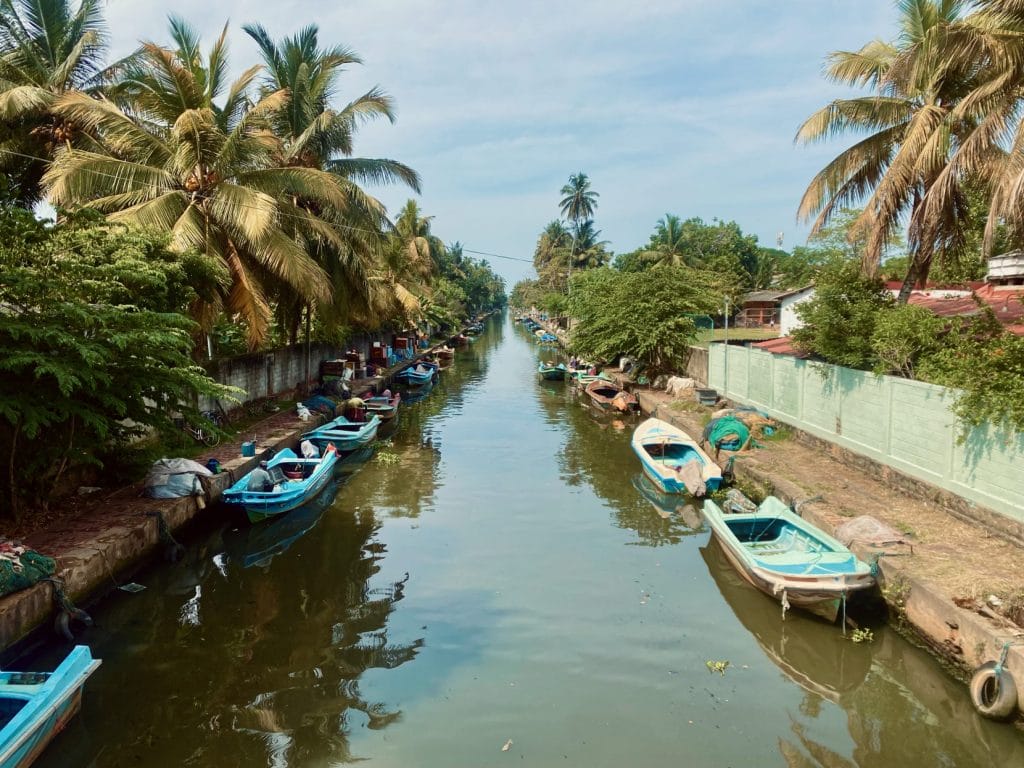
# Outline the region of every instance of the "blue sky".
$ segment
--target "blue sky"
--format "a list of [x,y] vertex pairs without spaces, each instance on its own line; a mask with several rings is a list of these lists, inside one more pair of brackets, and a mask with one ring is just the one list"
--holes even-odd
[[[733,219],[769,246],[782,231],[786,249],[804,241],[808,228],[795,222],[795,208],[808,181],[843,145],[796,147],[791,140],[803,118],[832,99],[850,94],[820,76],[824,59],[831,50],[857,48],[873,38],[893,36],[893,0],[584,0],[493,2],[489,0],[359,0],[332,2],[301,0],[160,0],[108,0],[107,11],[115,54],[127,53],[142,36],[164,43],[166,14],[172,10],[191,22],[209,43],[229,19],[234,71],[256,62],[256,52],[240,25],[253,21],[264,24],[275,38],[292,33],[309,22],[320,24],[322,42],[352,47],[366,62],[344,75],[339,100],[347,100],[379,84],[397,100],[398,122],[367,125],[357,138],[356,155],[394,158],[415,167],[423,177],[422,209],[435,217],[434,232],[447,242],[461,240],[467,248],[530,260],[539,230],[558,215],[559,189],[572,172],[586,171],[600,195],[596,224],[617,253],[644,244],[658,219],[667,212],[686,217]],[[511,282],[533,273],[530,264],[491,258],[490,263]],[[410,194],[405,189],[372,189],[395,212]]]

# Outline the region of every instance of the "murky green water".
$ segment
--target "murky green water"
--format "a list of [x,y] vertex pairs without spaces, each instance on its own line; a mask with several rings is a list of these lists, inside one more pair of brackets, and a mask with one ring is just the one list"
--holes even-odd
[[[496,318],[482,338],[461,354],[429,398],[405,409],[391,448],[403,463],[349,465],[333,503],[263,527],[232,525],[191,542],[187,562],[142,573],[147,590],[135,595],[117,592],[93,612],[99,626],[86,638],[104,664],[88,685],[82,714],[41,760],[40,766],[332,766],[363,759],[379,766],[898,766],[1024,766],[1024,739],[1012,729],[977,719],[963,687],[949,681],[931,659],[882,628],[871,645],[854,645],[830,627],[792,613],[783,624],[778,605],[742,584],[690,512],[665,513],[645,498],[628,442],[629,425],[598,417],[568,396],[564,385],[537,381],[538,350],[525,333]],[[52,647],[21,666],[54,664],[62,650]],[[729,660],[725,675],[708,672],[707,660]]]

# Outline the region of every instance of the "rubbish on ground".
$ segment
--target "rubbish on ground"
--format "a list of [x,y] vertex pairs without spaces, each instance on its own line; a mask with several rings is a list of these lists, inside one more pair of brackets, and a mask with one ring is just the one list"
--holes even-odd
[[511,747],[513,743],[514,742],[510,739],[509,738],[501,748],[502,753],[503,752],[508,752]]

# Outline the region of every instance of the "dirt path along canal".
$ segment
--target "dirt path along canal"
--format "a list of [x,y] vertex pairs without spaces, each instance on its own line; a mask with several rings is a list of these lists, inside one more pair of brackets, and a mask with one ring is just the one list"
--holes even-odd
[[[565,384],[538,381],[537,360],[553,357],[507,319],[494,317],[480,339],[461,352],[429,397],[405,409],[387,452],[401,461],[350,462],[323,502],[278,522],[252,527],[232,521],[191,541],[186,561],[137,575],[147,589],[135,595],[117,592],[93,611],[98,626],[83,638],[105,663],[89,683],[82,713],[38,762],[42,768],[78,766],[335,766],[358,759],[389,768],[469,766],[819,766],[823,768],[1024,765],[1024,739],[1017,730],[978,719],[962,686],[949,680],[932,659],[880,626],[871,643],[853,644],[833,628],[792,612],[783,624],[779,606],[741,583],[689,510],[662,510],[650,501],[628,444],[630,424],[598,417],[572,398]],[[55,663],[65,650],[54,646],[18,663],[25,669]],[[723,675],[709,670],[708,661],[729,662]]]

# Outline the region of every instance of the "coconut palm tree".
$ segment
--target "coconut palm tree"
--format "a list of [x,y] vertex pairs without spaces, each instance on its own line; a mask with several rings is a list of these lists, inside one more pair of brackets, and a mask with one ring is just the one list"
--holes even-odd
[[586,173],[580,172],[570,176],[568,182],[559,190],[564,197],[560,202],[561,213],[578,228],[581,221],[592,218],[597,207],[597,199],[600,195],[591,189],[591,183]]
[[48,162],[57,148],[75,142],[75,128],[52,112],[53,103],[63,94],[70,91],[94,92],[102,80],[102,65],[106,47],[106,35],[99,0],[83,0],[75,4],[69,0],[0,0],[0,170],[13,176],[16,202],[29,208],[42,198],[41,179]]
[[[310,256],[305,245],[315,237],[329,237],[331,229],[314,212],[333,207],[343,211],[350,201],[336,175],[317,169],[282,164],[278,155],[280,142],[267,128],[268,122],[287,102],[287,92],[276,91],[251,104],[248,93],[260,67],[250,68],[231,84],[226,82],[227,60],[226,29],[204,58],[195,32],[180,20],[171,19],[172,48],[146,42],[112,93],[117,102],[72,91],[54,102],[54,114],[80,127],[90,139],[88,144],[59,151],[43,180],[56,205],[92,207],[114,219],[169,232],[173,248],[199,250],[221,258],[230,276],[230,286],[222,298],[229,312],[244,319],[252,348],[264,342],[271,322],[265,286],[278,280],[308,301],[326,301],[330,289],[326,273]],[[219,307],[210,304],[197,308],[197,318],[209,325]],[[310,201],[310,207],[284,203],[290,200]]]
[[602,231],[596,229],[592,219],[586,219],[580,223],[577,232],[572,262],[574,269],[589,269],[604,266],[610,258],[610,254],[607,250],[608,241],[599,240]]
[[[333,227],[333,233],[309,243],[311,253],[332,278],[331,302],[319,309],[326,319],[375,323],[373,316],[379,309],[379,296],[375,297],[374,276],[381,265],[385,232],[391,229],[384,206],[361,188],[360,184],[402,183],[419,192],[420,176],[406,165],[390,159],[353,157],[355,131],[364,122],[379,119],[395,120],[392,98],[376,87],[336,111],[331,105],[344,67],[362,62],[354,52],[341,46],[325,49],[320,47],[317,25],[306,26],[294,36],[276,43],[260,24],[243,27],[259,46],[265,67],[263,93],[287,92],[287,105],[270,117],[271,126],[279,142],[277,162],[282,165],[324,170],[336,177],[348,201],[345,207],[317,211],[309,200],[286,201],[286,205],[294,205],[314,213]],[[294,330],[301,299],[285,290],[278,307],[291,310],[288,323]]]
[[966,203],[962,188],[963,178],[948,178],[944,202],[926,213],[925,199],[948,165],[959,144],[974,129],[974,120],[966,119],[954,109],[980,82],[976,63],[950,57],[967,3],[963,0],[902,0],[898,1],[900,32],[894,44],[874,40],[855,52],[835,52],[828,58],[827,75],[836,82],[873,89],[871,95],[834,101],[808,118],[797,132],[797,143],[813,143],[847,133],[868,134],[833,160],[813,178],[800,203],[798,217],[814,221],[812,232],[818,232],[840,208],[868,199],[856,226],[868,238],[862,266],[865,274],[876,276],[885,245],[905,221],[912,260],[901,296],[906,297],[915,281],[925,279],[933,259],[951,253],[963,242]]
[[653,264],[668,264],[674,266],[679,266],[688,263],[686,249],[687,239],[683,221],[677,216],[667,213],[658,221],[645,255]]

